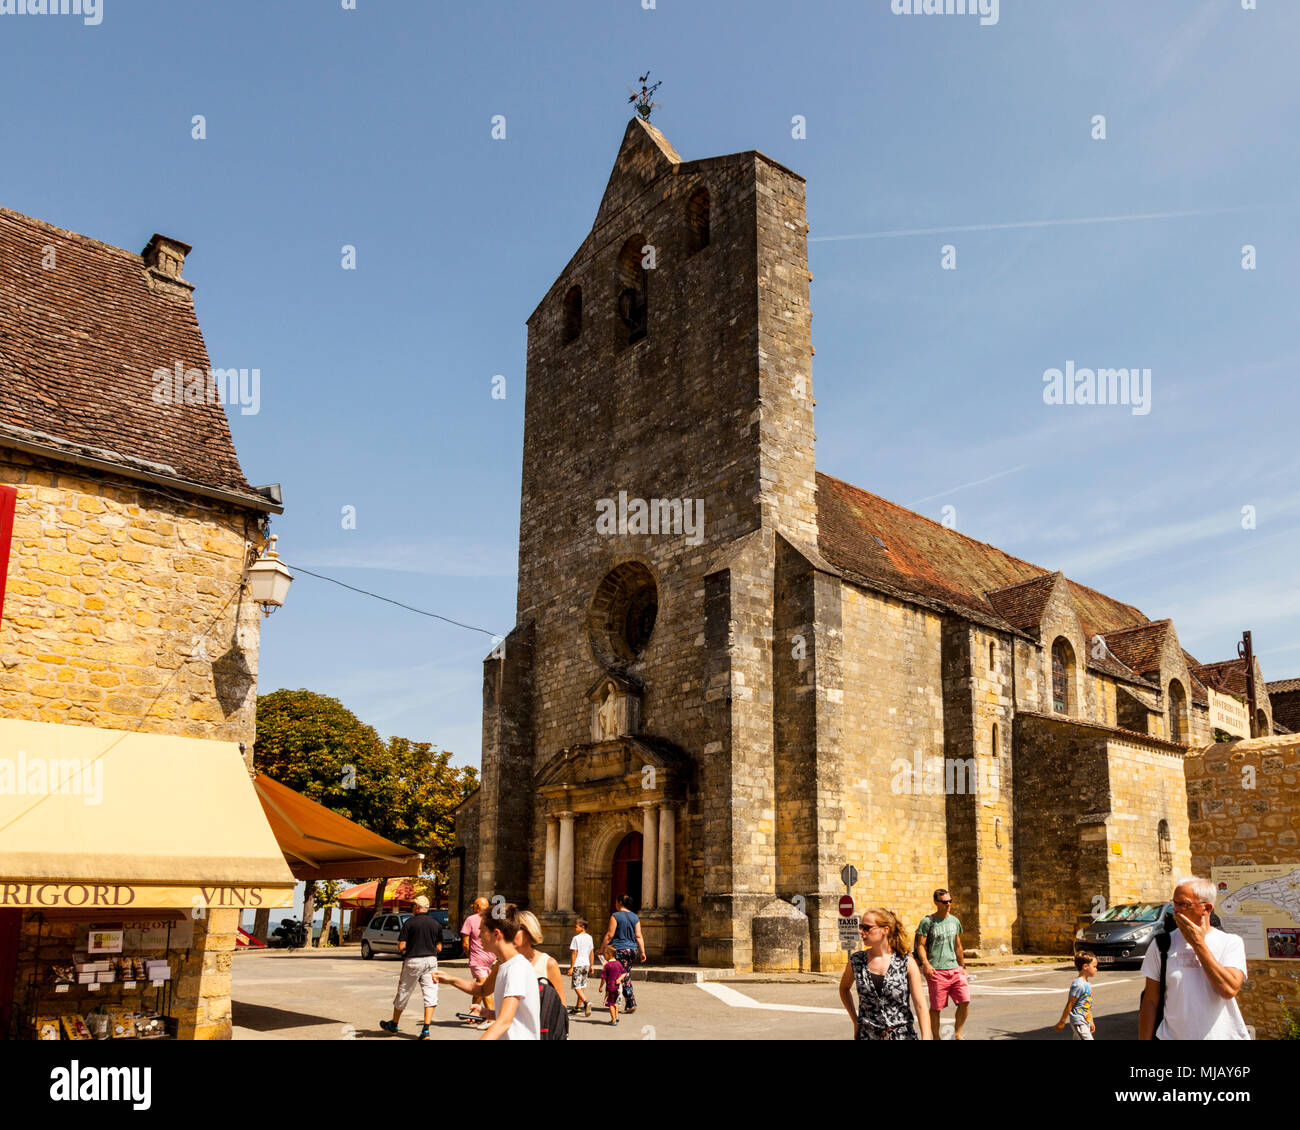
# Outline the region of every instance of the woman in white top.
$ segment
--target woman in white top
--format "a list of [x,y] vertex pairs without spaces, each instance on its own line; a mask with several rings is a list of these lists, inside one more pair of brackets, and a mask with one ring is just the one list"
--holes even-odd
[[519,919],[522,929],[517,941],[519,952],[528,958],[537,974],[539,980],[546,980],[554,987],[562,1003],[564,999],[563,984],[559,965],[556,959],[534,948],[542,943],[544,936],[537,918],[530,910],[519,911]]

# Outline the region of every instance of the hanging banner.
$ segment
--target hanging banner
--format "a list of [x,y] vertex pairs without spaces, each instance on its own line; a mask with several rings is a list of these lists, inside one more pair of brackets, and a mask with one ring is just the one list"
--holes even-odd
[[10,486],[0,485],[0,622],[2,622],[4,603],[17,494],[16,488]]

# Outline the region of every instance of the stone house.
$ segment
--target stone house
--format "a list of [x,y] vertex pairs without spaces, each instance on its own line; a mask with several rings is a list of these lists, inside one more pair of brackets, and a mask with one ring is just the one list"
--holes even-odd
[[[260,618],[243,585],[249,555],[264,544],[268,516],[281,512],[277,488],[250,487],[238,462],[223,405],[206,379],[211,367],[183,269],[188,245],[156,235],[138,255],[0,208],[0,482],[18,490],[0,645],[0,719],[48,726],[48,744],[66,742],[70,726],[103,730],[105,751],[127,738],[153,757],[164,739],[198,739],[164,748],[193,759],[192,790],[167,799],[190,825],[238,829],[241,813],[209,811],[202,791],[208,768],[230,777],[229,757],[240,767],[232,786],[270,835],[247,778],[253,748]],[[174,971],[172,1013],[182,1038],[230,1036],[230,966],[239,912],[228,903],[194,915],[192,946]],[[45,901],[22,901],[7,884],[0,906],[0,1005],[21,1004],[38,938],[66,949],[85,937],[85,919],[35,910],[54,899],[60,880],[121,878],[106,874],[52,876]],[[282,855],[239,880],[293,886]],[[105,795],[105,805],[136,803],[140,793],[120,786]],[[0,852],[0,878],[23,878],[23,870]],[[145,884],[132,892],[135,904],[158,908]],[[132,822],[165,824],[161,814],[132,813]],[[230,860],[247,856],[247,846],[231,842]],[[155,378],[159,371],[186,375],[183,383]],[[200,882],[230,882],[214,870]]]
[[482,786],[456,823],[471,845],[460,900],[494,892],[529,905],[556,931],[582,912],[599,935],[617,893],[636,899],[650,953],[738,969],[838,968],[837,907],[844,864],[859,868],[858,906],[887,905],[915,926],[938,886],[952,889],[970,950],[1067,952],[1077,921],[1101,905],[1159,894],[1190,861],[1183,755],[1209,740],[1207,695],[1172,623],[934,522],[816,469],[804,179],[757,151],[684,162],[660,132],[637,118],[629,123],[591,230],[529,319],[516,628],[485,662]]

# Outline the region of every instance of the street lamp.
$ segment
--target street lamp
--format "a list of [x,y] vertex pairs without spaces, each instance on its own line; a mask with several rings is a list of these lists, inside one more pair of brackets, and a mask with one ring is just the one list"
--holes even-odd
[[261,606],[264,616],[269,616],[274,610],[282,605],[293,580],[293,576],[274,550],[278,535],[272,535],[269,540],[269,548],[248,567],[246,582],[253,602]]

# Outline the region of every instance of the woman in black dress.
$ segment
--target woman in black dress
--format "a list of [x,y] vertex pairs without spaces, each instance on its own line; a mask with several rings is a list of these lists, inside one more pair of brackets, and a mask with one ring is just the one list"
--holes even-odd
[[[888,910],[873,908],[862,912],[860,930],[865,949],[850,953],[840,985],[840,997],[853,1022],[856,1040],[914,1040],[918,1039],[913,1020],[913,1009],[919,1021],[922,1040],[931,1039],[925,984],[917,964],[908,952],[906,934],[898,917]],[[856,982],[859,1006],[855,1010],[851,992]]]

